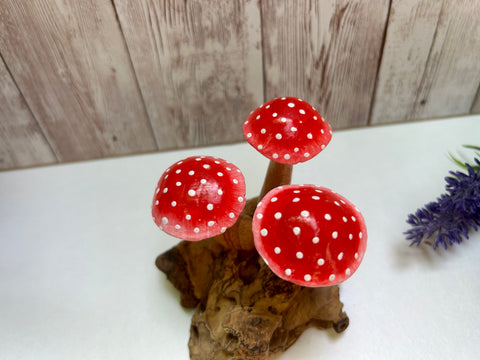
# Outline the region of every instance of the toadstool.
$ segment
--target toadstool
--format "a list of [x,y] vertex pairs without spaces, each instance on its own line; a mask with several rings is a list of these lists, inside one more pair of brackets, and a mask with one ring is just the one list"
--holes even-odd
[[234,224],[245,205],[245,180],[239,169],[234,165],[222,159],[208,156],[193,156],[177,162],[165,171],[158,182],[155,192],[152,205],[152,214],[154,221],[162,230],[171,235],[186,240],[197,241],[218,235]]
[[311,287],[330,286],[343,282],[356,271],[362,260],[366,247],[367,236],[365,223],[362,215],[354,205],[342,196],[326,188],[313,185],[288,185],[278,187],[268,192],[258,205],[254,214],[252,225],[255,247],[272,271],[281,278],[299,285]]
[[300,99],[292,97],[281,97],[269,101],[250,113],[243,125],[243,133],[248,143],[265,156],[271,160],[263,188],[260,195],[260,199],[269,191],[275,187],[281,185],[290,184],[292,165],[311,159],[324,149],[330,141],[332,136],[331,128],[327,121],[308,103]]

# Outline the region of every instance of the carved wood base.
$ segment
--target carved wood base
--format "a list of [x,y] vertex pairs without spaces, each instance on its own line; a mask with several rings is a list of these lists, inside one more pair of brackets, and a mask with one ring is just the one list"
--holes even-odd
[[231,359],[253,360],[268,359],[285,351],[295,342],[306,328],[315,327],[323,329],[332,328],[337,332],[343,331],[348,327],[349,319],[342,309],[343,305],[340,301],[338,287],[311,288],[301,287],[283,280],[274,275],[259,256],[256,250],[237,250],[224,247],[213,238],[197,242],[181,242],[175,247],[159,256],[156,261],[157,266],[181,293],[181,305],[188,308],[197,308],[192,319],[189,344],[190,358],[196,360],[212,359],[216,360]]

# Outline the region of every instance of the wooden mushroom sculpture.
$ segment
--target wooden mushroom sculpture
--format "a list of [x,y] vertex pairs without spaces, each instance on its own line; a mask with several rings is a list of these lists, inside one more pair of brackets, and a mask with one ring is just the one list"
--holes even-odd
[[191,325],[189,345],[191,360],[225,360],[230,359],[263,360],[286,351],[308,327],[333,328],[337,333],[347,329],[349,320],[340,301],[338,284],[349,278],[358,268],[365,252],[367,235],[364,219],[356,207],[345,198],[329,189],[313,185],[290,185],[293,164],[309,160],[323,150],[332,139],[331,127],[312,106],[299,98],[283,97],[269,101],[252,112],[244,122],[243,133],[248,142],[270,160],[260,196],[246,201],[244,177],[236,166],[224,160],[207,156],[189,157],[170,166],[161,177],[155,190],[152,206],[153,220],[164,232],[184,240],[157,258],[156,265],[181,293],[181,305],[195,309]]
[[367,235],[365,223],[362,215],[353,204],[340,195],[326,188],[313,185],[286,185],[271,190],[260,202],[255,212],[252,226],[256,248],[271,270],[281,278],[299,285],[313,287],[336,285],[346,280],[357,270],[365,252]]

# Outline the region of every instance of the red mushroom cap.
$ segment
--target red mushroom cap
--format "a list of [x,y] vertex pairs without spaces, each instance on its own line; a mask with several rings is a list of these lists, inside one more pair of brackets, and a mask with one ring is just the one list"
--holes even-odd
[[222,159],[206,156],[196,156],[187,158],[172,165],[164,172],[157,185],[152,205],[152,215],[155,222],[162,230],[171,235],[181,239],[195,241],[218,235],[234,224],[245,204],[245,180],[239,169],[234,165]]
[[294,164],[306,161],[315,156],[324,149],[331,139],[332,135],[331,127],[313,107],[303,100],[291,97],[283,97],[269,101],[252,112],[245,121],[243,127],[244,136],[249,143],[270,160],[285,164]]
[[354,273],[360,264],[366,249],[367,234],[363,216],[348,200],[331,190],[313,185],[289,185],[276,188],[270,191],[257,206],[252,223],[255,245],[259,253],[274,273],[282,279],[304,286],[315,287],[335,285],[344,281]]

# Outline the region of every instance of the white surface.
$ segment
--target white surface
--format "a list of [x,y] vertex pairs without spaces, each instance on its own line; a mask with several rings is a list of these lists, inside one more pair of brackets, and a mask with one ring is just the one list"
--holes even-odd
[[[256,195],[262,183],[268,161],[245,143],[237,145],[205,148],[0,173],[0,359],[143,359],[187,359],[189,327],[192,312],[180,308],[178,294],[154,266],[156,256],[176,244],[177,240],[164,234],[152,222],[149,208],[155,185],[163,170],[177,160],[191,155],[204,154],[222,157],[236,164],[244,172],[249,197]],[[356,274],[341,286],[341,299],[350,318],[350,327],[339,336],[332,331],[308,330],[290,350],[279,359],[475,359],[480,351],[480,281],[480,233],[446,252],[409,247],[402,234],[407,228],[406,215],[444,192],[444,176],[457,167],[447,157],[448,152],[457,152],[463,144],[480,144],[480,116],[421,123],[336,132],[328,148],[315,158],[294,168],[293,182],[327,186],[349,198],[365,214],[368,230],[368,248],[363,262]]]

